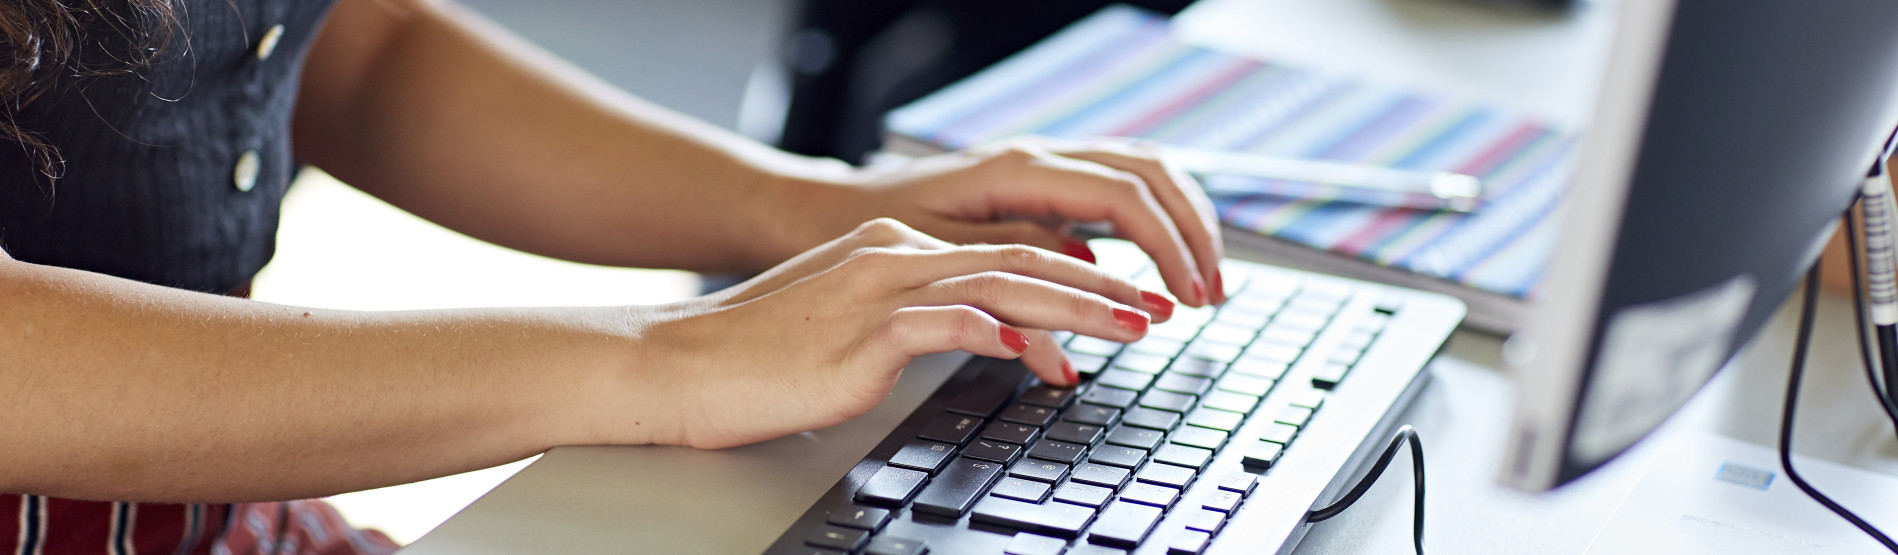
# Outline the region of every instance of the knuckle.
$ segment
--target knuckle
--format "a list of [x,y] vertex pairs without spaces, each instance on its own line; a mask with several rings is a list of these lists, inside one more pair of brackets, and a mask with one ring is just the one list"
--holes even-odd
[[[1014,273],[1022,273],[1047,264],[1048,258],[1045,251],[1040,249],[1017,244],[997,247],[995,253],[998,260],[998,267],[1003,271]],[[1018,231],[1016,235],[1022,235]]]
[[865,222],[853,231],[853,235],[869,244],[883,246],[895,244],[905,240],[912,230],[901,222],[892,218],[882,217]]
[[983,272],[971,276],[964,281],[964,292],[967,297],[979,304],[992,306],[1006,298],[1007,292],[1014,284],[1014,278],[1008,274],[1000,272]]

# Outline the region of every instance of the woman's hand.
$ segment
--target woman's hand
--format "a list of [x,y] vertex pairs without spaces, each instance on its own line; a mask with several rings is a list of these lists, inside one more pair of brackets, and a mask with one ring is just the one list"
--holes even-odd
[[1073,386],[1079,378],[1046,330],[1066,330],[1126,343],[1143,337],[1152,317],[1163,321],[1174,310],[1171,300],[1075,259],[1027,246],[958,247],[913,230],[890,219],[878,219],[724,292],[664,308],[638,333],[639,363],[625,387],[660,387],[669,394],[676,420],[659,439],[708,449],[739,445],[836,424],[871,410],[887,396],[902,369],[914,356],[960,349],[979,355],[1020,360],[1043,382]]
[[1223,282],[1217,265],[1222,253],[1217,217],[1209,200],[1191,177],[1162,163],[1154,149],[1118,140],[1082,143],[1036,138],[1019,140],[921,159],[893,168],[874,167],[831,178],[854,186],[828,188],[793,202],[800,226],[826,238],[842,232],[837,226],[878,217],[893,217],[928,234],[959,244],[1026,244],[1091,260],[1085,244],[1065,233],[1072,222],[1110,221],[1118,235],[1137,244],[1153,259],[1174,297],[1192,306],[1224,302]]

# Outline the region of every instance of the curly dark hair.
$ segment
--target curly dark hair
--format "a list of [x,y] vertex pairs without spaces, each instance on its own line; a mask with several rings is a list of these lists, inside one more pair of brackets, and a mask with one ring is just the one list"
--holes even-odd
[[58,179],[63,162],[56,148],[37,132],[19,127],[16,117],[43,94],[86,77],[118,75],[137,71],[160,57],[178,24],[172,0],[0,0],[0,148],[16,142],[47,178]]

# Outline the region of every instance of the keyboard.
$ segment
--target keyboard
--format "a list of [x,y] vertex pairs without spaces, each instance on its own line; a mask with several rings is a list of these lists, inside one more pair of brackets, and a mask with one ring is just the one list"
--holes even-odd
[[[1228,260],[1222,267],[1230,299],[1223,307],[1177,308],[1174,317],[1131,344],[1057,333],[1083,381],[1072,389],[1042,384],[1017,362],[973,357],[775,541],[767,553],[809,555],[1013,554],[1038,555],[1261,553],[1289,551],[1303,534],[1305,513],[1321,500],[1330,500],[1394,425],[1395,415],[1422,385],[1423,369],[1464,315],[1462,304],[1449,297]],[[1164,290],[1151,264],[1124,243],[1101,248],[1102,264],[1151,290]]]

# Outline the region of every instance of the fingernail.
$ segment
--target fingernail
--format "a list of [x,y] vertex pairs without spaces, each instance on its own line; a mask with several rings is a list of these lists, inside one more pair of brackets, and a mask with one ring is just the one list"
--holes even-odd
[[1207,295],[1205,284],[1201,277],[1195,276],[1192,281],[1192,288],[1194,296],[1202,305],[1207,303],[1210,299]]
[[1146,306],[1146,310],[1158,319],[1168,319],[1173,313],[1176,305],[1169,299],[1164,296],[1157,293],[1146,291],[1141,291],[1140,296]]
[[1062,370],[1063,374],[1066,379],[1069,386],[1074,386],[1078,385],[1080,380],[1078,373],[1074,368],[1071,362],[1063,356],[1062,363]]
[[1139,333],[1144,333],[1149,325],[1149,321],[1147,317],[1139,313],[1130,310],[1118,308],[1114,308],[1113,313],[1114,317],[1120,326],[1132,332]]
[[1027,338],[1023,333],[1008,327],[1000,328],[999,337],[1003,344],[1009,349],[1017,354],[1023,353],[1028,347],[1029,343]]
[[1067,239],[1064,244],[1064,254],[1091,263],[1097,263],[1097,256],[1091,251],[1086,242],[1076,239]]
[[1222,302],[1226,297],[1226,293],[1223,284],[1223,270],[1216,270],[1214,276],[1214,282],[1213,291],[1217,293]]

